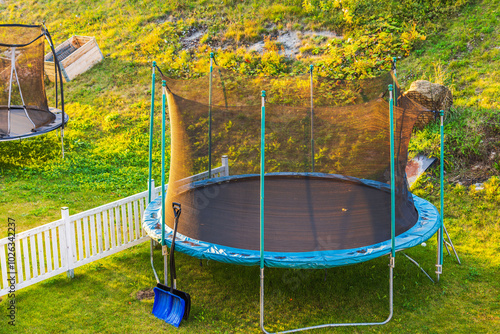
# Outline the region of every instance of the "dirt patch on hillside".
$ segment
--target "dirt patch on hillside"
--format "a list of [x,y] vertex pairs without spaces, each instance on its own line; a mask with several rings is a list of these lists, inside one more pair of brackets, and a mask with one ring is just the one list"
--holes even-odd
[[[312,43],[320,47],[332,39],[342,39],[342,36],[330,31],[308,31],[284,30],[271,30],[266,36],[274,42],[278,44],[281,54],[293,58],[300,54],[300,48],[305,44]],[[184,51],[195,49],[201,45],[201,40],[208,31],[204,26],[200,28],[193,28],[186,32],[185,36],[180,39]],[[214,38],[213,40],[206,43],[216,50],[220,49],[223,50],[241,46],[231,41]],[[248,52],[256,52],[262,54],[265,50],[264,48],[265,44],[264,40],[253,43],[244,45]]]

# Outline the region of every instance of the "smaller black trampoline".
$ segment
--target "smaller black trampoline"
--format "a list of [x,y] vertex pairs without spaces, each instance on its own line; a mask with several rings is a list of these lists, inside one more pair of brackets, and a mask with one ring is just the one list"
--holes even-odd
[[[45,91],[44,76],[44,42],[47,38],[52,51],[53,47],[49,32],[43,26],[37,25],[3,24],[0,28],[0,141],[18,140],[43,134],[59,128],[63,129],[69,118],[64,111],[64,104],[62,78],[63,74],[59,73],[59,87],[56,72],[56,108],[49,107]],[[58,60],[55,56],[56,71],[60,72]],[[65,134],[61,129],[61,138]]]
[[[9,109],[5,106],[0,106],[0,115],[7,119],[7,128],[9,128],[9,121],[10,123],[10,130],[7,130],[5,135],[0,135],[0,141],[18,140],[44,134],[62,127],[69,120],[69,116],[58,109],[49,107],[49,111],[30,109],[24,109],[23,106],[13,106]],[[33,114],[42,114],[44,122],[38,125],[33,120]]]

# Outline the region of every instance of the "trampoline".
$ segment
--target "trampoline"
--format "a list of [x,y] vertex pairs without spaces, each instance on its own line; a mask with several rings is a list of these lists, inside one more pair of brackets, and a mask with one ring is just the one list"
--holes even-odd
[[[43,134],[57,129],[66,124],[69,119],[68,115],[62,112],[62,110],[50,107],[48,111],[28,109],[24,110],[23,106],[11,106],[10,110],[7,106],[0,106],[0,116],[9,119],[2,124],[8,124],[10,120],[10,131],[6,131],[4,136],[0,135],[0,141],[17,140]],[[46,121],[37,126],[33,126],[33,122],[34,116],[29,116],[34,114],[39,113],[46,116]]]
[[[269,267],[294,268],[324,268],[354,264],[389,254],[391,250],[391,237],[390,224],[383,224],[391,219],[386,215],[391,204],[389,186],[379,182],[321,173],[272,173],[266,175],[265,207],[278,208],[265,213],[265,265]],[[184,215],[177,236],[176,250],[198,258],[243,265],[258,265],[260,260],[259,241],[259,175],[239,175],[215,178],[196,182],[182,194]],[[434,206],[425,200],[412,195],[418,217],[414,220],[405,217],[415,215],[408,207],[396,224],[396,250],[417,246],[434,235],[440,225],[439,214]],[[156,241],[161,242],[161,196],[149,203],[144,215],[144,230]],[[170,246],[173,230],[166,226],[166,241]],[[375,200],[360,204],[359,197],[369,197]],[[332,192],[332,187],[343,191]],[[357,219],[362,214],[366,219]],[[344,196],[345,192],[349,193],[349,197]]]
[[[438,232],[438,247],[437,276],[441,275],[443,235],[442,215],[434,205],[410,192],[405,172],[408,154],[408,146],[414,124],[420,114],[427,110],[402,94],[395,75],[387,73],[376,78],[347,81],[314,76],[312,65],[308,74],[282,78],[250,77],[213,66],[211,57],[210,75],[186,81],[168,79],[162,75],[162,93],[161,168],[162,184],[158,198],[150,185],[148,203],[143,218],[143,227],[147,234],[165,248],[172,245],[174,215],[171,205],[182,206],[182,216],[178,219],[175,250],[197,258],[235,264],[260,266],[260,325],[263,332],[268,333],[264,328],[264,267],[318,269],[350,265],[389,255],[389,317],[383,322],[328,324],[291,330],[283,333],[326,327],[386,324],[391,319],[393,307],[393,274],[396,252],[419,245]],[[154,63],[150,131],[149,176],[151,186],[155,77]],[[168,183],[166,188],[167,149],[170,149]],[[213,161],[222,161],[222,167],[214,168]],[[159,279],[154,267],[151,252],[151,262],[158,284]],[[169,130],[165,117],[168,104]],[[170,142],[166,140],[166,131],[170,131]]]
[[[168,209],[173,201],[181,204],[183,214],[179,224],[177,249],[194,257],[244,265],[258,265],[260,260],[260,172],[263,178],[265,198],[263,204],[264,260],[266,267],[325,268],[362,262],[391,253],[391,238],[390,105],[387,90],[390,83],[398,87],[394,76],[389,73],[377,78],[353,81],[341,81],[307,75],[288,78],[249,78],[218,68],[212,76],[187,81],[167,79],[164,92],[167,104],[171,136],[170,178],[166,199]],[[440,227],[440,215],[433,205],[409,192],[405,173],[408,144],[414,122],[424,109],[399,93],[399,87],[396,91],[398,106],[394,108],[394,234],[396,251],[412,247],[430,238]],[[167,209],[162,240],[161,196],[148,205],[144,215],[143,226],[148,235],[160,243],[171,245],[173,214]],[[209,179],[199,180],[190,176],[212,169],[212,156],[219,158],[228,155],[230,176],[205,175]],[[267,91],[266,116],[262,118],[260,106],[252,106],[262,87]],[[260,162],[261,145],[267,146],[263,169]],[[313,84],[318,94],[310,94],[309,89]]]
[[[44,76],[44,42],[46,38],[53,51],[53,46],[50,36],[45,27],[37,25],[3,24],[0,27],[0,141],[18,140],[43,134],[59,128],[63,129],[69,118],[64,111],[64,104],[62,79],[58,87],[56,75],[56,108],[49,107],[45,91]],[[59,62],[55,57],[56,71],[60,72]],[[64,132],[61,130],[61,137],[63,141]],[[58,79],[63,78],[61,72]]]

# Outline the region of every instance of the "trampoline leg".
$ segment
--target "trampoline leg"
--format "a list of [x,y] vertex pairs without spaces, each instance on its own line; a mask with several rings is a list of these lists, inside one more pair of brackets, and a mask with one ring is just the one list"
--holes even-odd
[[449,250],[449,246],[452,246],[445,240],[444,239],[444,243],[445,249],[446,249],[449,256],[451,256],[451,254]]
[[154,241],[155,240],[151,239],[150,249],[150,253],[151,265],[155,278],[158,284],[160,281],[156,271],[154,267],[153,255],[154,245]]
[[441,227],[438,231],[437,236],[437,252],[436,271],[435,271],[437,278],[438,283],[440,279],[440,276],[442,273],[443,268],[442,263],[443,263],[442,258],[442,249],[443,245],[441,241],[442,240],[443,240],[442,236],[443,230]]
[[435,282],[430,276],[419,264],[419,263],[406,254],[407,253],[402,252],[402,254],[406,257],[422,271],[434,284]]
[[452,249],[457,260],[458,264],[461,264],[461,262],[455,248],[451,239],[444,224],[443,223],[443,228],[450,245]]
[[[61,128],[61,143],[62,155],[63,160],[64,158],[65,153],[64,148],[64,130],[65,129]],[[64,123],[64,118],[63,121]]]
[[265,330],[264,325],[264,268],[261,268],[260,271],[260,326],[261,330],[265,333],[269,333]]
[[[307,327],[281,331],[278,333],[284,334],[323,328],[334,327],[361,326],[383,325],[387,323],[392,319],[393,315],[393,279],[394,277],[393,272],[395,265],[395,257],[391,256],[389,266],[389,315],[385,321],[381,322],[351,323],[337,323],[325,324]],[[266,331],[264,327],[264,268],[260,268],[260,273],[260,327],[263,333],[270,334],[270,332]]]
[[167,283],[168,277],[168,264],[169,266],[168,257],[168,248],[165,244],[163,247],[162,245],[162,254],[164,257],[164,285],[168,285],[168,281]]
[[390,268],[390,275],[389,286],[390,284],[389,290],[390,288],[389,295],[389,304],[390,312],[388,318],[383,322],[379,324],[385,324],[389,322],[392,319],[393,315],[393,301],[394,297],[393,292],[393,285],[394,273],[393,273],[395,265],[395,258],[391,256],[391,262],[389,266]]
[[11,105],[12,87],[12,83],[15,65],[15,47],[11,49],[11,70],[9,83],[8,98],[8,111],[9,115],[8,120],[8,133],[12,132],[11,131],[11,122],[10,113]]

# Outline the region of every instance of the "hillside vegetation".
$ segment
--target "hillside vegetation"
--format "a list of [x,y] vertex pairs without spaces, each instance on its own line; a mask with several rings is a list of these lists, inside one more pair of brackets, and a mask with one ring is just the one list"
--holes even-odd
[[[432,284],[419,270],[401,256],[396,271],[395,319],[385,327],[338,330],[342,333],[375,332],[467,333],[472,332],[494,333],[500,326],[500,259],[498,255],[500,240],[500,37],[500,0],[367,0],[174,0],[170,1],[136,0],[22,0],[0,0],[0,23],[45,23],[57,45],[73,35],[95,36],[105,58],[102,62],[65,85],[66,111],[71,118],[65,131],[65,159],[61,157],[59,131],[19,142],[8,142],[0,144],[0,235],[4,236],[8,217],[16,219],[18,232],[59,219],[61,206],[69,206],[70,215],[146,189],[149,115],[151,96],[151,63],[155,60],[168,76],[190,79],[207,73],[210,51],[220,66],[247,75],[289,75],[307,72],[310,64],[315,64],[315,73],[338,79],[366,78],[390,69],[392,57],[398,57],[398,77],[406,89],[413,80],[424,79],[449,86],[454,96],[454,106],[446,115],[446,223],[464,263],[461,267],[447,256],[445,274],[440,284]],[[138,301],[135,294],[154,285],[148,260],[148,244],[77,269],[74,281],[62,275],[18,292],[20,333],[79,332],[134,332],[138,328],[150,332],[175,332],[151,315],[152,300]],[[278,289],[269,293],[269,323],[275,330],[334,321],[361,321],[368,317],[380,319],[387,315],[386,272],[386,258],[359,265],[328,270],[328,282],[321,271],[270,270],[269,287]],[[203,262],[182,255],[178,258],[181,287],[193,295],[193,316],[178,332],[236,333],[258,332],[258,269]],[[439,126],[433,123],[415,132],[409,150],[434,155],[439,153]],[[414,186],[415,193],[437,205],[440,187],[433,169]],[[302,43],[296,57],[285,57],[276,37],[286,30],[302,33]],[[407,252],[432,273],[436,244],[433,237],[427,248],[418,247]],[[337,37],[307,37],[307,31],[330,31]],[[247,47],[255,42],[264,42],[263,53],[251,52]],[[160,162],[159,135],[154,140],[154,160]],[[470,184],[486,181],[482,193]],[[54,88],[48,88],[48,99],[54,101]],[[154,169],[154,179],[160,180],[159,168]],[[157,135],[161,118],[155,117]],[[10,330],[1,324],[0,333]],[[162,262],[158,251],[155,263]]]

